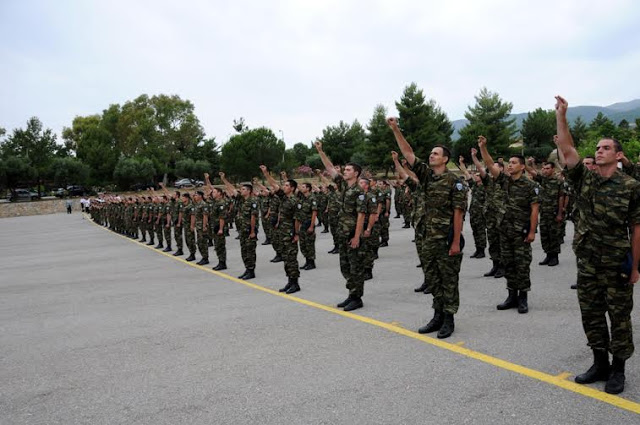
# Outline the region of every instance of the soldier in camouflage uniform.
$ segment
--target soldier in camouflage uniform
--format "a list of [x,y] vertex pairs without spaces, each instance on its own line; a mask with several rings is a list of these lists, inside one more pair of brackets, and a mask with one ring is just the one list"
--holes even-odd
[[164,227],[163,223],[164,215],[164,207],[161,198],[157,196],[154,196],[154,230],[159,243],[154,247],[157,249],[161,249],[164,247],[163,240],[163,231]]
[[363,229],[365,218],[365,195],[358,185],[358,179],[362,171],[359,165],[352,163],[345,164],[344,175],[340,174],[333,165],[322,149],[322,142],[316,140],[314,144],[328,173],[332,176],[338,188],[341,207],[338,219],[337,229],[340,258],[340,266],[343,277],[347,280],[346,286],[349,291],[349,297],[337,305],[345,311],[351,311],[363,307],[362,297],[364,292],[364,253],[361,248]]
[[365,194],[365,218],[363,226],[362,247],[364,258],[364,281],[373,279],[372,271],[374,264],[376,252],[379,245],[379,232],[378,217],[379,203],[377,193],[370,189],[370,180],[364,177],[359,177],[359,184],[360,188]]
[[281,240],[282,254],[284,262],[284,268],[288,281],[286,285],[278,291],[290,294],[300,291],[299,280],[300,272],[297,258],[298,250],[299,233],[307,230],[301,227],[300,222],[296,218],[299,203],[295,196],[295,192],[298,186],[296,181],[289,179],[284,184],[281,190],[278,185],[272,186],[280,200],[279,216],[277,226],[278,236]]
[[[567,101],[558,96],[556,106],[556,117],[558,133],[558,145],[563,154],[568,170],[568,178],[576,193],[577,212],[579,216],[576,228],[575,250],[578,262],[578,296],[582,317],[582,323],[588,342],[594,353],[594,363],[588,371],[575,377],[575,382],[583,384],[606,380],[605,391],[611,394],[619,394],[624,390],[625,378],[625,364],[634,352],[631,317],[633,305],[633,286],[639,279],[638,265],[640,258],[640,182],[617,170],[617,165],[623,154],[621,144],[613,139],[603,139],[598,142],[595,155],[596,169],[591,171],[580,162],[580,158],[574,147],[566,116]],[[610,366],[608,355],[609,350],[614,357]],[[607,314],[611,324],[610,331],[607,323]]]
[[485,212],[486,193],[480,177],[478,174],[471,175],[466,168],[464,157],[460,155],[459,160],[460,168],[464,175],[468,185],[471,190],[471,200],[469,208],[470,220],[476,250],[469,258],[485,258],[485,250],[487,242]]
[[504,194],[505,213],[500,227],[501,231],[500,248],[507,281],[508,298],[496,307],[499,311],[517,307],[519,313],[523,314],[528,312],[528,293],[531,289],[530,272],[530,265],[532,257],[531,243],[535,240],[539,206],[539,188],[536,183],[524,176],[525,166],[525,158],[520,155],[512,155],[509,160],[508,167],[509,177],[496,166],[486,147],[487,142],[485,136],[479,136],[478,142],[483,159],[495,180],[496,184],[502,187]]
[[202,258],[195,264],[202,265],[209,264],[208,241],[208,228],[209,206],[203,199],[205,194],[201,191],[197,191],[194,195],[194,213],[191,217],[191,227],[196,229],[196,236],[197,246]]
[[380,191],[379,199],[382,207],[379,217],[380,229],[380,235],[381,241],[380,246],[384,247],[388,246],[389,239],[389,235],[391,203],[392,196],[389,184],[385,181],[379,181],[378,184]]
[[395,118],[389,118],[388,123],[393,132],[399,147],[410,168],[415,174],[425,193],[425,238],[423,244],[425,267],[429,270],[433,270],[430,275],[433,295],[433,304],[434,316],[429,323],[418,330],[421,334],[438,331],[437,338],[448,338],[455,331],[454,318],[459,306],[459,275],[462,259],[461,234],[467,199],[467,190],[461,179],[447,169],[447,165],[451,154],[445,146],[437,146],[432,149],[428,165],[413,154],[413,150],[402,134]]
[[296,219],[300,224],[300,232],[298,233],[300,250],[305,258],[305,264],[300,267],[303,270],[311,270],[316,268],[315,263],[315,244],[316,238],[315,227],[318,211],[318,205],[314,194],[312,194],[312,186],[308,183],[302,183],[298,188],[300,196],[298,200]]
[[341,206],[340,203],[339,194],[336,189],[334,185],[328,185],[328,193],[327,212],[329,223],[329,228],[332,235],[333,243],[335,247],[327,253],[334,254],[339,254],[339,245],[338,237],[339,239],[338,224],[338,217]]
[[190,194],[188,193],[182,193],[183,203],[183,221],[182,226],[184,229],[184,235],[185,243],[190,253],[190,254],[185,260],[190,262],[195,260],[195,255],[197,247],[196,245],[195,222],[192,218],[195,214],[195,206]]
[[322,185],[316,196],[318,204],[318,208],[319,222],[325,227],[320,233],[329,233],[329,224],[327,208],[328,206],[328,189],[326,185]]
[[165,195],[163,196],[162,211],[162,221],[161,225],[163,229],[163,233],[164,239],[166,243],[166,247],[164,248],[163,252],[168,252],[172,251],[171,242],[171,206],[169,200],[169,196]]
[[555,162],[544,162],[540,173],[534,168],[533,158],[529,158],[527,170],[529,173],[540,186],[540,234],[542,247],[546,255],[545,259],[538,264],[541,265],[555,266],[559,264],[558,256],[560,252],[563,234],[562,224],[564,220],[564,203],[565,199],[564,195],[563,182],[555,176]]
[[[181,195],[179,191],[175,191],[171,197],[168,206],[167,221],[173,229],[173,235],[177,249],[173,256],[179,256],[183,255],[183,225],[182,227],[183,205]],[[169,192],[161,182],[160,185],[163,189],[166,195],[169,196]]]

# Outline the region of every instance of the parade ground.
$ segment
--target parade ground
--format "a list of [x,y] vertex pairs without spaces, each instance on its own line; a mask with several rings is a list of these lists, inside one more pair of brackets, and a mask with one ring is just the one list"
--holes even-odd
[[[317,270],[301,271],[301,291],[290,297],[277,292],[286,282],[282,265],[268,262],[275,255],[271,246],[258,245],[256,279],[245,282],[235,278],[244,272],[234,229],[227,241],[229,271],[221,273],[210,270],[217,262],[212,247],[209,266],[198,266],[113,233],[77,213],[0,219],[0,424],[385,424],[640,424],[640,355],[627,361],[627,385],[620,397],[603,393],[604,383],[583,386],[573,383],[573,377],[589,368],[593,358],[582,329],[576,291],[569,288],[575,281],[575,258],[571,250],[572,224],[567,225],[567,235],[558,267],[537,266],[543,257],[538,234],[533,246],[529,314],[495,310],[506,296],[505,280],[481,277],[490,267],[490,259],[469,259],[474,247],[468,222],[464,231],[467,241],[460,277],[461,303],[453,336],[444,340],[415,332],[432,317],[431,296],[413,292],[422,281],[411,229],[403,229],[401,220],[392,218],[390,246],[381,249],[372,280],[365,283],[364,307],[349,314],[333,307],[347,296],[336,255],[326,254],[332,247],[330,234],[317,234]],[[640,312],[634,309],[635,345],[639,346]]]

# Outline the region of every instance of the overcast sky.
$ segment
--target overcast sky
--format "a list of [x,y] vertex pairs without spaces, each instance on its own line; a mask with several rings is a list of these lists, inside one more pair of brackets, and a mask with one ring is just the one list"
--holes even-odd
[[142,94],[176,94],[193,102],[207,134],[224,143],[232,132],[232,119],[243,116],[250,127],[269,126],[278,136],[281,129],[287,145],[314,140],[326,126],[356,119],[366,125],[376,104],[384,104],[392,113],[405,85],[413,81],[441,106],[452,120],[461,118],[483,85],[514,104],[514,112],[525,112],[537,107],[552,108],[554,94],[563,94],[572,105],[603,105],[640,98],[640,2],[631,0],[445,1],[255,1],[167,1],[163,0],[57,1],[0,0],[0,126],[9,130],[24,126],[28,117],[37,116],[58,134],[76,116],[98,113],[113,103],[123,103]]

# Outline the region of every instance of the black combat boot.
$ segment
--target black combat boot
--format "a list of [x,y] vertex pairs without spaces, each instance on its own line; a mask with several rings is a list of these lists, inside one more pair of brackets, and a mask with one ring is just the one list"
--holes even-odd
[[255,274],[254,269],[247,269],[247,271],[243,279],[245,279],[246,280],[255,278]]
[[287,295],[288,294],[292,294],[297,292],[301,290],[301,289],[298,282],[298,278],[291,278],[291,285],[288,290],[285,291]]
[[151,246],[155,244],[154,240],[152,239],[145,245]]
[[548,265],[551,259],[551,255],[547,253],[543,261],[539,262],[539,265]]
[[268,238],[260,245],[270,245],[271,243],[271,242]]
[[325,227],[324,230],[323,230],[319,233],[329,233],[329,229]]
[[577,284],[572,284],[570,287],[570,289],[578,290],[577,289]]
[[316,268],[315,261],[316,260],[307,260],[307,264],[305,268],[305,270],[312,270]]
[[508,296],[505,301],[501,304],[497,305],[497,309],[500,310],[505,310],[518,307],[519,302],[518,301],[517,290],[508,289]]
[[519,291],[518,298],[518,313],[522,314],[526,314],[529,310],[528,305],[528,293],[525,291]]
[[142,242],[146,242],[146,238],[144,236],[138,241]]
[[607,350],[603,349],[593,349],[594,361],[593,365],[584,373],[575,377],[574,381],[579,384],[588,384],[600,381],[608,381],[610,376],[610,367]]
[[331,252],[330,250],[330,253],[335,254],[339,254],[340,250],[339,250],[338,246],[334,246],[334,248]]
[[162,249],[164,247],[162,243],[160,242],[161,243],[157,243],[159,244],[155,246],[155,249]]
[[172,249],[170,245],[169,245],[162,251],[164,252],[168,252],[172,251]]
[[243,279],[247,276],[248,272],[248,269],[245,269],[244,273],[242,275],[238,276],[238,279]]
[[443,323],[439,331],[438,330],[437,338],[442,339],[450,337],[454,331],[455,328],[454,323],[454,315],[449,313],[443,313],[444,317]]
[[425,294],[430,294],[432,293],[432,289],[431,285],[427,285],[427,286],[423,292]]
[[484,274],[485,278],[486,277],[496,276],[495,275],[499,267],[499,265],[498,261],[495,261],[494,259],[492,267],[490,271]]
[[443,324],[444,320],[444,313],[439,310],[435,310],[434,315],[430,322],[424,326],[418,329],[419,334],[424,334],[434,332],[440,330]]
[[417,293],[425,291],[427,289],[428,285],[425,279],[422,284],[418,287],[413,290]]
[[276,254],[276,255],[270,262],[274,263],[278,263],[283,261],[282,256],[281,258],[280,254]]
[[339,308],[343,308],[350,303],[352,299],[351,295],[349,295],[345,300],[340,303],[337,304],[338,309]]
[[194,254],[190,254],[186,259],[186,261],[191,262],[189,261],[194,261],[196,257],[195,256]]
[[476,251],[469,257],[472,258],[485,258],[485,254],[484,249],[476,249]]
[[389,245],[388,246],[388,241],[385,240],[381,242],[379,246],[380,247],[388,247]]
[[217,265],[211,269],[218,271],[226,270],[227,269],[226,262],[222,261],[219,261],[218,265]]
[[301,270],[307,270],[308,262],[308,261],[305,257],[305,263],[298,268]]
[[505,277],[505,269],[503,265],[499,262],[498,263],[498,268],[494,276],[496,279]]
[[550,255],[552,256],[551,257],[548,263],[548,266],[551,267],[556,266],[559,264],[558,253],[554,253]]
[[293,278],[288,278],[288,282],[287,283],[284,287],[279,289],[279,292],[287,292],[289,289],[291,287]]
[[365,269],[364,275],[364,279],[365,281],[374,279],[373,278],[372,271],[372,269]]
[[625,375],[625,360],[617,357],[613,355],[613,359],[611,369],[611,374],[605,385],[605,392],[609,394],[618,394],[624,391]]
[[179,248],[173,255],[174,256],[180,256],[184,255],[183,250]]
[[410,228],[410,224],[409,223],[405,223],[402,228]]
[[209,264],[209,260],[207,258],[203,258],[195,264],[200,265],[205,265]]
[[352,298],[348,304],[344,307],[344,311],[352,311],[363,307],[363,303],[360,297],[352,297]]

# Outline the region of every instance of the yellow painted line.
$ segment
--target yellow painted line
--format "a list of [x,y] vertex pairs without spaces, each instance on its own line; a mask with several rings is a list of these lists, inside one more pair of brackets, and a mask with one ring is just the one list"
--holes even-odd
[[[209,267],[200,266],[168,253],[165,253],[123,235],[116,235],[150,249],[157,253],[182,262],[192,267],[211,273],[228,280],[280,297],[308,306],[381,328],[458,354],[509,371],[597,400],[640,415],[640,403],[625,399],[619,396],[609,394],[591,387],[567,380],[563,373],[559,375],[553,375],[513,363],[463,347],[455,343],[451,343],[414,332],[393,324],[384,322],[371,318],[344,311],[339,309],[283,293],[213,270]],[[89,222],[105,230],[110,230],[96,223],[89,219]]]
[[401,326],[400,322],[394,321],[392,321],[391,324],[395,326]]
[[559,379],[565,379],[572,375],[570,372],[563,372],[557,375],[555,376]]
[[461,341],[456,343],[453,345],[459,346],[460,346],[460,347],[465,345],[465,342],[463,341]]

